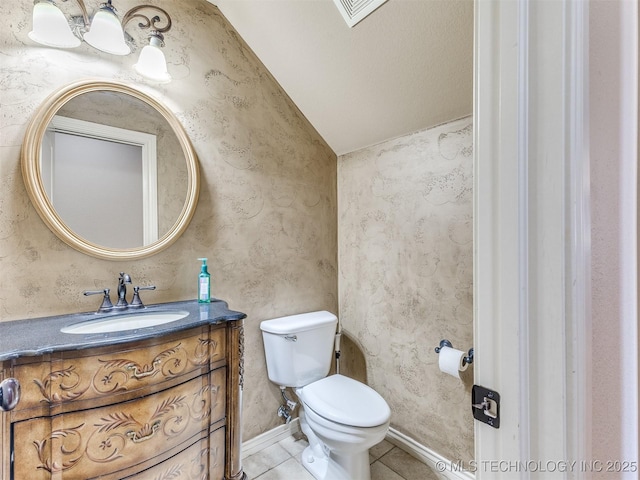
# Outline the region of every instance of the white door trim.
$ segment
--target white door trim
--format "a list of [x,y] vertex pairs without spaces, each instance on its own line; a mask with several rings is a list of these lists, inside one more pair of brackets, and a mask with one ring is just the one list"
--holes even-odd
[[[586,123],[588,3],[562,0],[550,2],[477,0],[475,20],[474,141],[474,222],[475,382],[501,393],[501,427],[497,430],[476,421],[475,432],[477,479],[538,478],[541,468],[563,468],[561,463],[588,458],[590,436],[588,419],[590,390],[589,295],[589,237],[588,127]],[[553,478],[584,478],[584,473],[567,471]]]
[[[51,120],[47,131],[67,133],[111,142],[134,145],[141,147],[142,177],[142,183],[141,187],[143,203],[143,245],[148,245],[158,240],[158,206],[157,153],[157,135],[82,120],[63,116],[55,115]],[[52,192],[51,186],[47,192]]]
[[[521,357],[526,351],[519,345],[520,293],[520,254],[518,246],[522,235],[519,221],[518,165],[519,161],[516,120],[518,100],[517,70],[518,64],[517,50],[506,45],[517,45],[517,23],[507,22],[505,17],[517,20],[517,3],[478,0],[475,5],[474,108],[474,337],[475,356],[474,369],[475,383],[497,390],[502,396],[502,419],[499,431],[475,421],[475,457],[480,466],[475,478],[491,478],[492,474],[485,474],[484,462],[505,459],[518,459],[522,457],[520,431],[528,431],[527,425],[520,426],[519,415],[522,407],[519,383],[509,380],[519,378]],[[513,266],[508,271],[500,272],[505,265]],[[511,415],[504,416],[506,404]]]

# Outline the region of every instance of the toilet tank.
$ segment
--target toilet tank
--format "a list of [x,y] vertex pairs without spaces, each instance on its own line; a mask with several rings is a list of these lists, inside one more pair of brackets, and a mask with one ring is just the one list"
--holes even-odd
[[331,364],[336,327],[338,321],[335,315],[326,311],[313,312],[277,318],[261,322],[260,327],[262,331],[268,374],[270,380],[280,386],[293,387],[301,387],[325,377],[329,372]]

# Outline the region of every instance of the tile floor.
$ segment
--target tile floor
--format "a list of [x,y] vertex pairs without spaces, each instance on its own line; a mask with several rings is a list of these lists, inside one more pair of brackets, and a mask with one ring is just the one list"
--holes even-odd
[[[314,480],[301,464],[301,453],[308,444],[304,436],[295,434],[248,457],[243,460],[243,469],[250,480]],[[372,480],[438,480],[436,473],[429,467],[386,440],[370,449],[371,471]]]

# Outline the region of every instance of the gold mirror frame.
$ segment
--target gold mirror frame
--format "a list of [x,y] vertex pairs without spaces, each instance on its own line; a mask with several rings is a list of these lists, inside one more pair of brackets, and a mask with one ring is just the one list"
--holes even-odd
[[[199,194],[199,167],[197,157],[187,134],[175,115],[156,99],[127,84],[119,82],[91,79],[76,82],[59,89],[46,98],[27,127],[21,153],[21,168],[26,189],[33,205],[44,222],[56,236],[68,245],[81,252],[99,258],[113,260],[128,260],[144,258],[159,252],[174,243],[186,229],[195,211]],[[127,94],[146,103],[155,109],[170,125],[178,139],[186,160],[188,177],[187,196],[182,210],[176,222],[165,235],[151,244],[129,249],[114,249],[95,244],[79,236],[59,217],[46,193],[42,180],[40,159],[42,142],[49,123],[63,105],[79,95],[95,91],[107,91]]]

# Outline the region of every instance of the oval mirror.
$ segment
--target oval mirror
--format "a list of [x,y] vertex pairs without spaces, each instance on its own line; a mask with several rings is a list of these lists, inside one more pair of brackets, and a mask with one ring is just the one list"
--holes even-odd
[[154,98],[124,83],[98,80],[86,80],[69,85],[55,92],[44,101],[27,128],[21,154],[22,172],[27,191],[34,206],[45,223],[62,241],[82,252],[99,258],[125,260],[147,257],[171,245],[186,229],[196,207],[199,191],[199,170],[197,157],[186,133],[174,114]]

